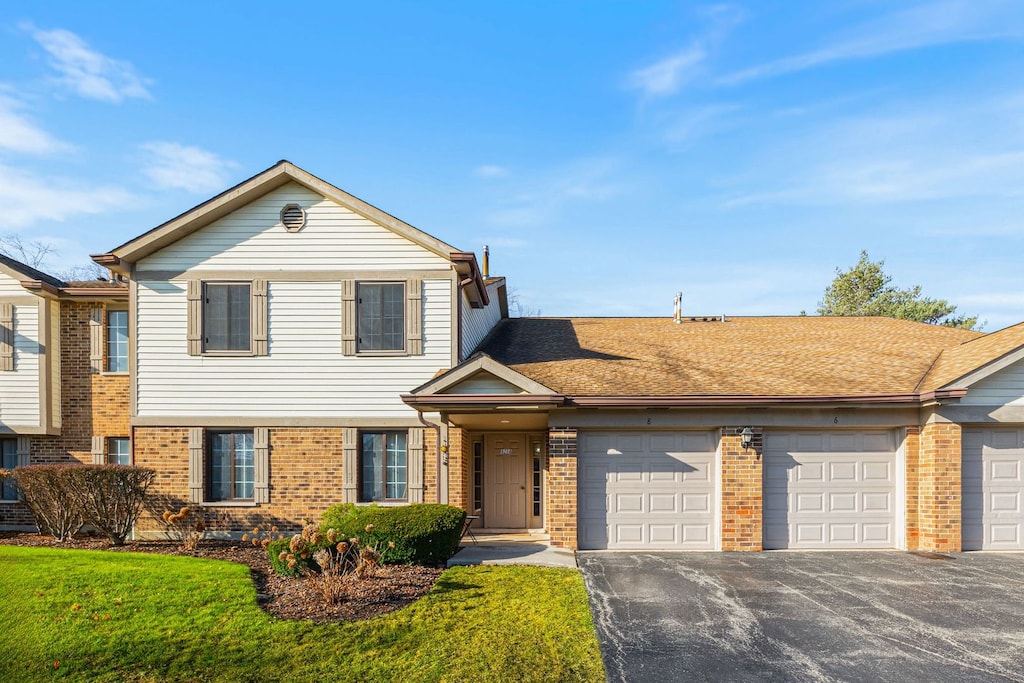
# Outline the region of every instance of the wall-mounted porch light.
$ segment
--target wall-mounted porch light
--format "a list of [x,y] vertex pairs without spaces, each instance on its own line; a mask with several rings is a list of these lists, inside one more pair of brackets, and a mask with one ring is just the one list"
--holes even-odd
[[744,427],[740,434],[740,444],[743,449],[747,450],[751,448],[753,442],[754,432],[750,427]]

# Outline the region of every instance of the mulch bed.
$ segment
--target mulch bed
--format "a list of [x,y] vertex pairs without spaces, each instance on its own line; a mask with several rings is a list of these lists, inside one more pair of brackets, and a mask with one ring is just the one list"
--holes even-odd
[[305,578],[281,576],[272,571],[265,550],[238,542],[204,541],[194,553],[182,553],[175,544],[164,542],[130,542],[120,547],[113,547],[105,537],[82,536],[61,544],[51,537],[32,533],[0,532],[0,544],[24,546],[100,550],[115,552],[135,552],[187,556],[230,561],[248,565],[257,593],[257,600],[262,609],[278,618],[323,623],[355,621],[389,613],[406,606],[425,594],[433,587],[442,570],[414,565],[388,565],[376,567],[371,576],[361,579],[345,577],[344,596],[336,605],[325,605],[322,598]]

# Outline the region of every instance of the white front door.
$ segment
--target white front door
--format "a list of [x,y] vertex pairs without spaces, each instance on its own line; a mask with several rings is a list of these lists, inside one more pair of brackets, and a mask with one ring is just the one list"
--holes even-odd
[[972,428],[962,430],[962,546],[964,550],[1024,550],[1024,451],[1024,429],[988,428]]
[[580,433],[578,454],[579,506],[578,541],[581,549],[672,549],[713,550],[716,542],[715,505],[715,462],[716,442],[713,434],[708,432],[594,432]]
[[768,549],[796,548],[814,549],[895,548],[898,544],[896,524],[896,449],[894,432],[886,430],[868,431],[766,432],[764,437],[763,472],[763,548]]

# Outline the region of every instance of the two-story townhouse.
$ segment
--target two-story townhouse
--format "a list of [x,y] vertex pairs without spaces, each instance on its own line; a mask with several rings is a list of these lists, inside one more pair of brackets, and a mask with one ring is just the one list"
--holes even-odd
[[[483,277],[474,255],[454,248],[284,161],[95,260],[129,280],[131,415],[134,463],[159,470],[153,487],[154,513],[186,504],[201,507],[219,532],[237,533],[258,524],[290,528],[337,502],[399,503],[445,501],[463,504],[461,487],[449,492],[449,457],[438,449],[439,416],[422,415],[402,402],[401,394],[461,362],[508,312],[504,279]],[[161,532],[152,516],[140,522],[139,534]]]
[[[0,467],[7,469],[29,464],[70,462],[131,464],[130,431],[128,407],[128,287],[117,281],[65,282],[0,254],[0,458]],[[0,495],[0,529],[34,528],[31,516],[19,499],[13,482],[7,481]]]

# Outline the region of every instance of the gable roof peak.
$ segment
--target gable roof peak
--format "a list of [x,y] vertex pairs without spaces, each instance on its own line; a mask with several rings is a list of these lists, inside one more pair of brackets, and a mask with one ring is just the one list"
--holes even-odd
[[270,167],[179,215],[106,253],[92,256],[96,262],[123,274],[127,273],[131,264],[187,236],[218,219],[289,182],[295,182],[320,195],[376,223],[442,257],[451,260],[453,254],[463,253],[457,249],[306,171],[286,159],[282,159]]

